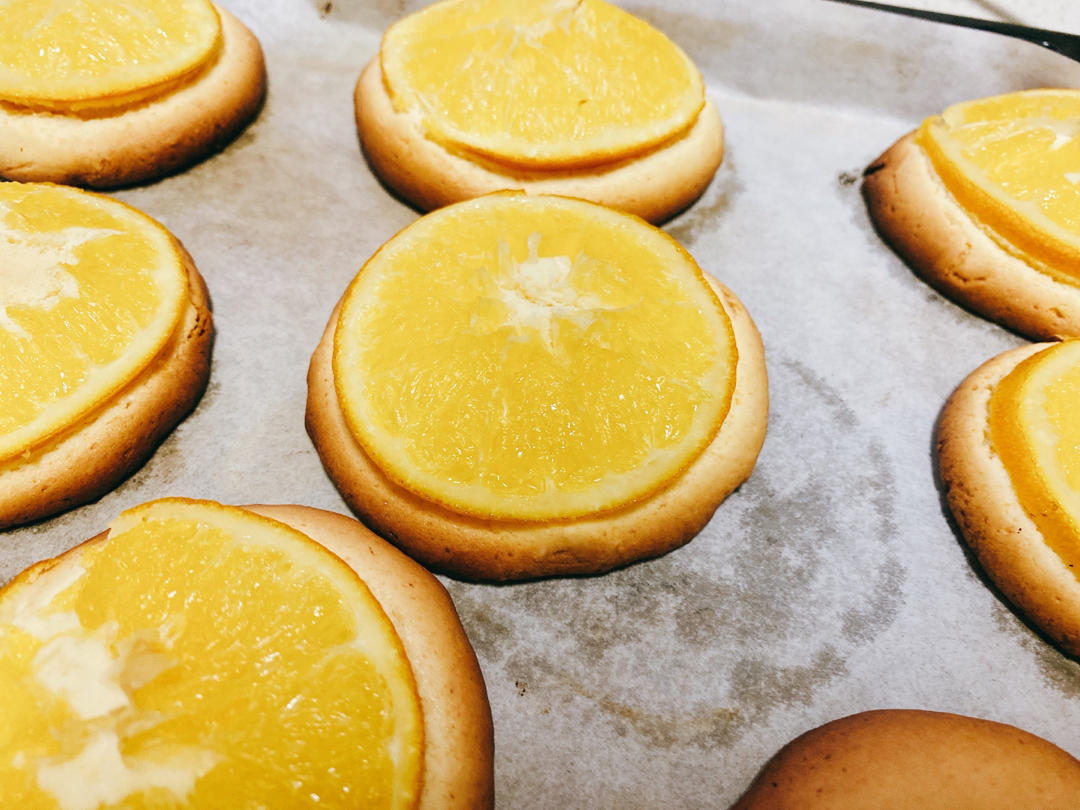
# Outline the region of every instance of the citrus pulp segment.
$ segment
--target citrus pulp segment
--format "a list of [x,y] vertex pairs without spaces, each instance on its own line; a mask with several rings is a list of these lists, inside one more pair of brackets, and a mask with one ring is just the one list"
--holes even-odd
[[384,245],[368,262],[346,292],[336,327],[332,365],[339,404],[352,435],[387,476],[414,493],[462,514],[516,520],[553,520],[612,510],[653,493],[680,474],[712,440],[727,413],[734,386],[737,351],[729,317],[691,257],[666,234],[631,216],[578,200],[500,193],[453,205],[423,217]]
[[188,273],[177,243],[163,227],[145,215],[108,197],[59,186],[40,184],[0,183],[0,460],[20,454],[74,423],[139,374],[168,341],[181,317],[188,294]]
[[996,231],[1012,248],[1030,256],[1067,282],[1080,285],[1080,202],[1080,90],[1034,90],[1003,95],[955,105],[939,116],[926,119],[917,136],[946,187],[974,217]]
[[992,445],[1008,472],[1019,501],[1051,547],[1080,579],[1080,409],[1080,341],[1067,341],[1039,352],[1022,362],[996,386],[990,400],[989,420]]
[[541,168],[589,166],[638,154],[689,129],[705,103],[701,76],[684,52],[646,22],[600,0],[446,0],[398,22],[385,33],[379,54],[387,90],[397,111],[417,111],[432,139],[505,163]]
[[411,670],[395,629],[363,582],[339,559],[291,527],[246,511],[207,502],[167,499],[129,509],[112,524],[108,538],[89,542],[76,557],[42,564],[17,578],[0,596],[0,686],[5,696],[5,722],[0,733],[0,793],[12,807],[66,810],[175,807],[269,807],[398,808],[414,806],[419,789],[422,736],[421,710]]
[[210,0],[139,0],[138,4],[123,0],[66,0],[62,3],[43,0],[8,0],[0,5],[0,101],[61,110],[134,103],[200,70],[216,53],[221,39],[220,20]]

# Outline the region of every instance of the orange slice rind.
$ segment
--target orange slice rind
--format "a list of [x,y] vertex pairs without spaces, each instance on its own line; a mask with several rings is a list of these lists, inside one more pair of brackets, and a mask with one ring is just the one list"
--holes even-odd
[[221,27],[216,8],[207,0],[66,0],[62,3],[39,0],[10,0],[0,4],[0,102],[65,112],[130,105],[167,90],[202,69],[218,52],[221,42]]
[[1000,246],[1065,282],[1080,286],[1080,211],[1080,91],[1048,89],[1018,92],[958,104],[925,121],[915,136],[947,189],[976,221],[982,223]]
[[393,625],[357,574],[326,549],[286,525],[241,509],[200,501],[167,498],[124,512],[103,536],[60,558],[33,567],[0,592],[0,677],[7,709],[0,735],[0,792],[12,806],[67,810],[107,807],[308,806],[413,808],[420,790],[423,719],[411,669]]
[[1080,398],[1080,340],[1069,340],[1039,352],[1021,362],[995,386],[989,405],[989,433],[994,450],[1006,468],[1020,504],[1038,528],[1047,543],[1076,575],[1080,577],[1080,418],[1076,405]]
[[345,293],[335,331],[332,365],[339,405],[350,432],[387,477],[416,494],[460,514],[507,520],[551,521],[614,510],[656,492],[683,472],[714,438],[730,407],[738,355],[730,319],[693,259],[672,238],[632,216],[578,200],[506,192],[453,205],[422,218],[385,244],[367,263]]
[[161,225],[135,209],[107,197],[60,186],[41,184],[0,183],[0,460],[19,455],[78,421],[136,377],[165,345],[179,323],[188,295],[188,273],[178,244]]
[[689,129],[704,105],[702,77],[685,53],[648,23],[600,0],[444,0],[398,22],[385,33],[379,54],[386,89],[397,111],[419,114],[430,137],[455,150],[463,150],[502,163],[533,168],[583,168],[635,156]]

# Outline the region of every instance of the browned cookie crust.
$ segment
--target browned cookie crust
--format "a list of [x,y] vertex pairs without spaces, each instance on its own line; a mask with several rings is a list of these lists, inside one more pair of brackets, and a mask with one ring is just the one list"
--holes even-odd
[[493,727],[484,680],[472,648],[464,632],[449,594],[430,573],[347,516],[301,506],[259,506],[246,507],[292,526],[331,550],[359,574],[389,617],[401,639],[416,680],[424,718],[424,762],[419,810],[476,810],[493,807]]
[[560,574],[598,573],[640,559],[658,556],[687,542],[703,528],[723,499],[749,476],[764,440],[768,406],[767,382],[762,341],[749,315],[731,291],[712,282],[733,324],[739,356],[736,372],[736,385],[730,410],[714,440],[679,478],[656,494],[611,513],[568,521],[534,522],[478,519],[457,514],[399,487],[379,470],[348,431],[336,397],[331,362],[336,309],[310,364],[308,379],[307,428],[329,475],[350,507],[372,528],[428,567],[467,579],[508,580]]
[[265,72],[261,49],[254,35],[228,11],[216,6],[222,23],[223,48],[216,61],[183,86],[161,96],[113,113],[64,114],[35,110],[0,102],[0,177],[23,181],[47,181],[94,188],[110,188],[157,179],[199,160],[230,141],[258,111],[265,91]]
[[950,299],[1029,338],[1038,339],[1080,335],[1080,287],[1057,280],[1002,247],[1006,240],[969,215],[946,189],[911,132],[899,140],[867,169],[862,190],[872,219],[883,236],[920,277]]
[[796,738],[774,756],[732,810],[864,810],[955,810],[961,808],[1008,810],[1037,807],[1041,810],[1065,810],[1076,807],[1080,793],[1080,761],[1046,740],[1010,725],[953,714],[915,710],[881,710],[861,713],[835,720]]
[[357,83],[354,96],[355,112],[360,142],[372,167],[386,184],[411,203],[426,211],[495,191],[510,189],[583,198],[634,214],[658,224],[686,208],[703,193],[721,162],[723,151],[723,128],[715,108],[709,100],[689,130],[641,156],[578,171],[543,171],[519,169],[452,152],[426,137],[420,122],[408,114],[395,111],[384,85],[378,56],[367,65]]
[[209,375],[213,327],[205,285],[189,255],[180,247],[188,273],[190,301],[175,332],[151,363],[137,377],[97,409],[43,445],[19,457],[0,463],[0,529],[50,516],[101,497],[146,462],[166,435],[193,409],[205,389]]
[[937,435],[938,463],[947,501],[963,535],[986,572],[1005,596],[1061,647],[1073,655],[1080,655],[1080,581],[1046,542],[1018,500],[1007,471],[993,450],[988,437],[988,404],[995,385],[1025,359],[1051,344],[1034,344],[1002,353],[976,369],[953,393],[942,412]]

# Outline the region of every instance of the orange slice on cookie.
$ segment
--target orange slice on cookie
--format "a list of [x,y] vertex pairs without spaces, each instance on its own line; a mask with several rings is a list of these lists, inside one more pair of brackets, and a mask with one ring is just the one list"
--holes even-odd
[[421,117],[428,135],[453,150],[463,150],[507,165],[548,169],[590,166],[634,156],[682,133],[692,125],[706,102],[700,74],[685,53],[652,26],[602,0],[444,0],[396,23],[385,34],[379,55],[386,88],[397,112],[409,111]]
[[577,199],[502,192],[451,205],[421,219],[392,238],[368,261],[346,291],[311,359],[306,425],[329,475],[352,508],[371,526],[430,567],[467,578],[504,580],[557,574],[598,572],[668,551],[688,541],[706,524],[718,506],[751,473],[764,437],[767,418],[767,383],[760,335],[732,291],[704,276],[694,261],[671,237],[635,217]]
[[987,361],[966,378],[947,401],[938,427],[938,465],[947,501],[964,538],[1001,592],[1054,642],[1073,655],[1080,654],[1080,413],[1076,406],[1080,392],[1080,339],[1015,347]]
[[0,5],[0,100],[19,105],[66,111],[131,104],[165,90],[204,68],[215,56],[221,47],[221,25],[215,6],[208,0],[140,0],[137,4],[120,0],[66,0],[62,3],[39,0],[10,0]]
[[142,372],[175,332],[188,299],[189,274],[180,246],[162,226],[140,212],[107,197],[58,186],[4,183],[0,184],[0,462],[24,454],[79,421]]
[[869,211],[879,231],[922,278],[954,301],[1025,336],[1042,340],[1080,335],[1080,168],[1080,91],[1073,89],[1044,89],[1011,93],[957,104],[925,120],[917,130],[904,136],[867,168],[863,189]]
[[692,259],[669,236],[626,215],[580,201],[506,193],[478,199],[433,213],[399,234],[373,256],[345,293],[334,344],[333,374],[346,421],[367,453],[401,486],[463,514],[504,519],[555,520],[616,509],[655,491],[679,475],[714,437],[731,401],[737,352],[729,317]]
[[916,137],[948,189],[966,209],[1017,248],[1076,285],[1080,280],[1080,189],[1080,91],[1048,89],[1014,93],[957,104],[924,122]]
[[23,573],[0,593],[0,688],[4,696],[4,722],[0,726],[0,792],[9,806],[79,810],[98,808],[249,806],[414,808],[420,794],[423,762],[423,717],[416,683],[401,638],[379,602],[354,570],[298,529],[247,510],[201,501],[169,499],[142,505],[120,515],[104,535]]
[[1045,541],[1080,580],[1080,408],[1080,340],[1070,340],[1038,352],[1022,362],[998,383],[990,400],[989,423],[992,446],[1005,465],[1020,503],[1037,526]]

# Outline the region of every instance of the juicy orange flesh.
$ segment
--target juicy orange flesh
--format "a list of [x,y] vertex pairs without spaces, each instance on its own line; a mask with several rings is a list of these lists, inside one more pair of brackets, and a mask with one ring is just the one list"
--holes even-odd
[[656,489],[688,465],[715,433],[730,404],[736,354],[730,322],[692,260],[667,237],[638,220],[584,203],[501,195],[463,204],[423,219],[387,244],[365,267],[347,295],[336,334],[335,375],[345,416],[360,442],[385,472],[408,488],[464,513],[544,520],[619,506]]
[[61,105],[114,97],[125,97],[142,89],[153,88],[195,71],[214,55],[220,43],[220,23],[213,5],[207,0],[74,0],[61,3],[41,0],[11,0],[0,5],[0,98],[19,104]]
[[31,184],[4,183],[0,185],[0,459],[21,452],[73,422],[137,374],[166,342],[179,320],[187,293],[187,272],[175,244],[160,226],[132,209],[99,196],[60,187]]
[[[78,808],[227,807],[392,807],[411,806],[418,784],[419,753],[416,745],[396,754],[386,743],[395,732],[391,687],[356,643],[358,631],[369,634],[364,643],[391,653],[393,676],[412,682],[398,639],[374,599],[357,578],[343,594],[342,577],[303,565],[314,544],[300,536],[298,555],[290,530],[277,523],[269,544],[260,541],[258,524],[250,537],[194,519],[162,517],[141,521],[83,555],[84,573],[40,611],[44,624],[0,613],[0,688],[5,700],[5,722],[0,728],[0,794],[10,806],[24,808]],[[49,661],[67,646],[68,678],[51,676]],[[97,761],[100,776],[80,785],[80,761]],[[93,699],[71,695],[62,687],[90,683]],[[110,670],[83,665],[96,655],[108,658]],[[420,707],[415,703],[397,713],[416,722]],[[111,751],[105,766],[87,752]],[[40,630],[49,622],[65,624],[60,632]],[[76,786],[79,796],[65,796],[63,784]],[[320,550],[333,567],[344,565]]]
[[1080,341],[1069,341],[1028,357],[996,385],[990,401],[989,421],[992,446],[1006,468],[1020,503],[1036,525],[1048,544],[1080,579],[1080,408]]
[[432,6],[392,26],[382,42],[381,60],[386,86],[397,110],[420,109],[430,136],[459,148],[474,151],[498,161],[536,166],[583,165],[631,156],[690,127],[704,103],[704,91],[697,70],[683,52],[646,22],[600,0],[523,2],[519,0],[454,0]]
[[1080,251],[1080,91],[1026,91],[951,106],[939,117],[928,118],[919,131],[918,137],[946,186],[963,205],[1018,249],[1078,284]]

